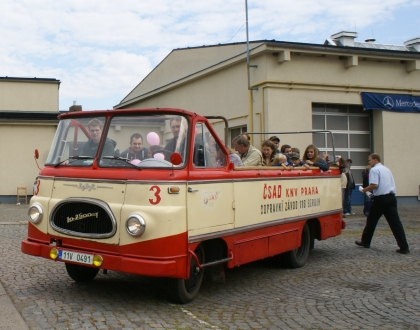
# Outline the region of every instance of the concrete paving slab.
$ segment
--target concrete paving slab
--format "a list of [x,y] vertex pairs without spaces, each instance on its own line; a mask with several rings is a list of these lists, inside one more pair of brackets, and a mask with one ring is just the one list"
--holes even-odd
[[22,317],[15,307],[11,300],[4,289],[4,288],[0,282],[0,330],[27,330],[29,329],[24,321]]

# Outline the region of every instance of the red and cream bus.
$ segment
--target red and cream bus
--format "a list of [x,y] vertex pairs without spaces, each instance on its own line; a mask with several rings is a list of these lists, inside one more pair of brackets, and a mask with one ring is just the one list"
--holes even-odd
[[[184,303],[192,301],[199,291],[205,271],[214,278],[223,279],[225,269],[273,256],[278,255],[291,267],[300,267],[305,264],[315,239],[322,240],[340,234],[343,229],[340,176],[338,168],[323,172],[318,167],[286,169],[278,167],[236,167],[229,160],[229,153],[206,117],[180,109],[131,109],[104,111],[74,112],[59,115],[60,122],[45,164],[38,176],[29,208],[28,237],[22,243],[22,252],[64,263],[69,276],[76,281],[88,281],[94,279],[100,269],[143,275],[168,278],[168,293],[173,302]],[[141,149],[143,153],[142,157],[132,156]]]

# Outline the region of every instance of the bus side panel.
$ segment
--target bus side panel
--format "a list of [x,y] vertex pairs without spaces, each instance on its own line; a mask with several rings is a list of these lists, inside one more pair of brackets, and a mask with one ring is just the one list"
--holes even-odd
[[336,215],[331,215],[327,216],[319,217],[319,220],[322,225],[321,226],[321,235],[320,239],[322,240],[339,235],[341,234],[343,225],[342,224],[342,215],[340,214],[334,214]]
[[235,228],[242,228],[258,224],[263,224],[272,221],[291,219],[308,218],[312,215],[315,217],[341,212],[342,205],[341,196],[341,187],[339,177],[290,178],[286,179],[282,178],[268,178],[264,179],[234,181],[235,213]]
[[269,238],[269,256],[273,256],[281,253],[296,249],[300,245],[301,235],[299,234],[299,230],[295,229],[294,230],[276,235]]
[[255,238],[245,241],[241,241],[235,242],[234,249],[234,260],[235,266],[237,266],[268,257],[270,257],[298,248],[300,244],[300,237],[298,228],[287,232],[275,234],[274,235],[260,238]]
[[234,255],[235,256],[235,264],[236,266],[257,260],[265,258],[268,254],[269,244],[269,240],[267,236],[263,238],[256,238],[248,241],[235,243]]
[[229,251],[231,251],[233,259],[228,263],[228,267],[230,268],[254,261],[277,255],[298,248],[301,243],[301,237],[302,229],[306,221],[296,221],[277,225],[255,230],[244,232],[227,236],[223,238],[227,245]]

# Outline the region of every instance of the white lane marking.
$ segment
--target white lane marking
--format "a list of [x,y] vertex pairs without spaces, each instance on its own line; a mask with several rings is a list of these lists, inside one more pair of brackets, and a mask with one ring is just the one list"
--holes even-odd
[[[213,329],[222,330],[219,327],[212,325],[209,323],[200,319],[191,312],[186,309],[181,307],[181,311],[188,315],[191,319],[193,319],[197,321],[201,324],[208,326]],[[175,307],[177,307],[177,305],[172,304],[168,304]]]

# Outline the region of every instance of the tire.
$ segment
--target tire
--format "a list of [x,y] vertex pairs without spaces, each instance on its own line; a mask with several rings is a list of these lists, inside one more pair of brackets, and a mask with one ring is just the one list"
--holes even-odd
[[311,239],[310,230],[308,224],[306,223],[303,228],[302,232],[301,245],[300,247],[294,250],[287,252],[283,254],[283,260],[286,266],[290,268],[299,268],[305,265],[308,259],[311,246]]
[[68,275],[75,281],[78,282],[87,282],[93,280],[96,276],[99,271],[99,268],[95,268],[84,266],[74,264],[66,263],[65,264]]
[[[204,274],[204,268],[198,268],[195,259],[191,257],[190,267],[190,271],[189,278],[185,280],[177,278],[170,278],[168,282],[168,293],[170,298],[173,302],[181,304],[185,304],[191,302],[197,295],[200,289],[203,280]],[[201,265],[205,260],[205,255],[203,246],[199,245],[194,251]]]

